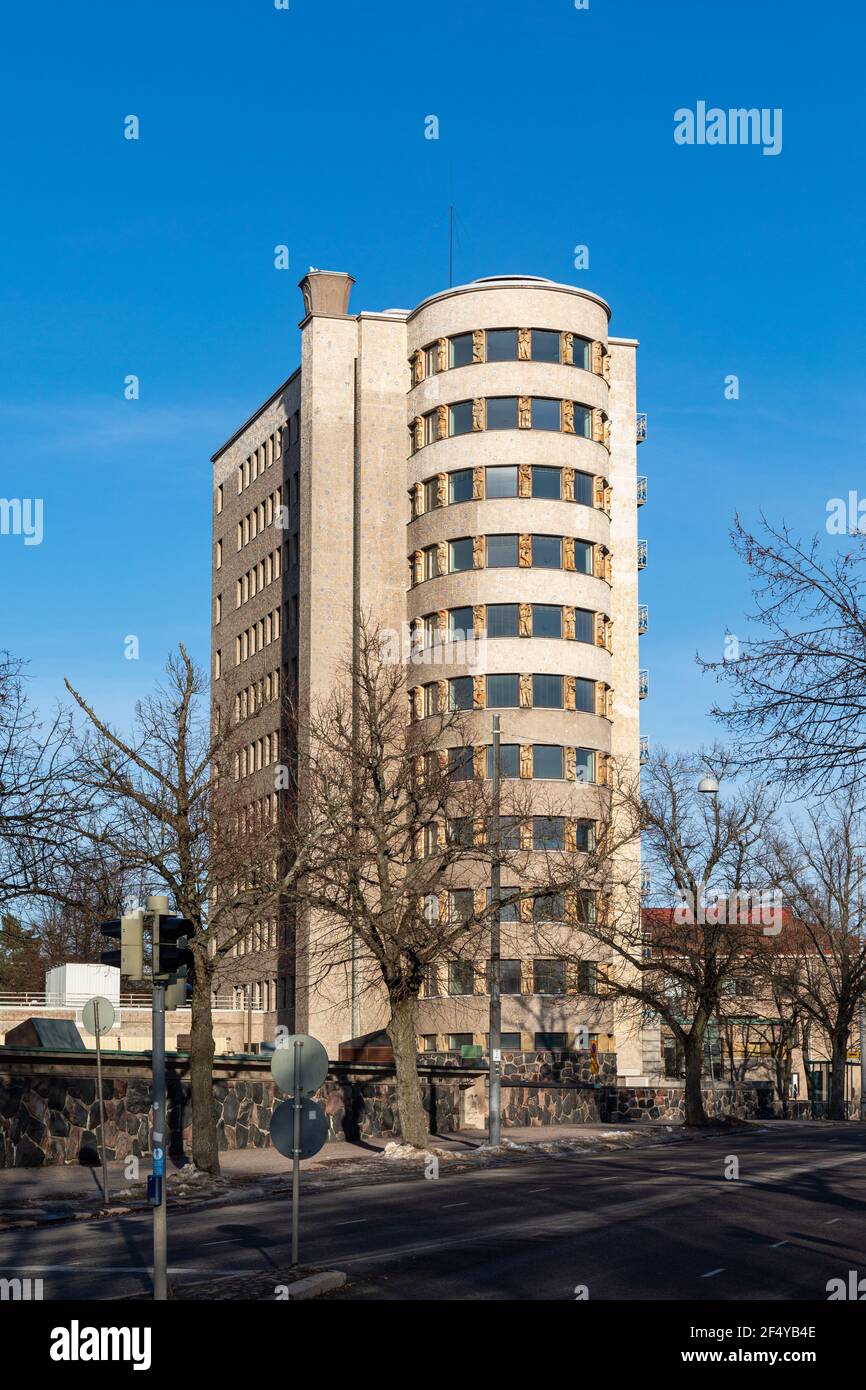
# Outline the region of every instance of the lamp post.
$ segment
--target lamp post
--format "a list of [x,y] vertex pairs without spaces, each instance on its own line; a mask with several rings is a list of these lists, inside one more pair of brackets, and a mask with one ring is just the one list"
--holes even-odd
[[501,890],[500,821],[501,794],[500,739],[500,715],[493,715],[492,819],[491,832],[491,887],[492,913],[490,935],[488,1051],[489,1061],[488,1109],[488,1136],[490,1145],[498,1147],[501,1141],[501,1090],[500,1086],[501,1028],[500,956],[501,952],[500,903]]

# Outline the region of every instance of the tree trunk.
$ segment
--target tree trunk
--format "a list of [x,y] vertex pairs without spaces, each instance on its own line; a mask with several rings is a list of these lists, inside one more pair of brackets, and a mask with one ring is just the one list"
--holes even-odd
[[402,1138],[403,1142],[419,1148],[427,1147],[427,1125],[421,1098],[421,1089],[417,1066],[417,1045],[415,1023],[415,998],[391,999],[391,1014],[387,1030],[392,1043],[395,1060],[397,1104]]
[[218,1176],[220,1168],[213,1094],[213,1068],[214,1046],[210,973],[197,971],[194,979],[192,1001],[190,1076],[191,1085],[193,1161],[197,1169]]
[[696,1037],[693,1031],[686,1040],[684,1046],[685,1076],[685,1124],[703,1126],[708,1122],[704,1108],[702,1091],[703,1051],[703,1034]]
[[832,1037],[830,1097],[829,1118],[836,1120],[847,1120],[847,1111],[845,1093],[847,1070],[848,1029]]

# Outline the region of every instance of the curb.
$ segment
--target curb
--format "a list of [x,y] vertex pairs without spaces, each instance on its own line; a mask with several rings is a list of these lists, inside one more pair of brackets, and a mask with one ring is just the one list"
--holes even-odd
[[341,1288],[347,1283],[347,1275],[340,1271],[325,1271],[307,1277],[287,1286],[286,1301],[302,1301],[317,1297],[322,1294]]

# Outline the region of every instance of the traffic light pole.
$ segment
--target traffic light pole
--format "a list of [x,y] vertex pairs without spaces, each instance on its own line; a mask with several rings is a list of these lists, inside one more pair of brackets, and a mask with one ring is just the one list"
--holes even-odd
[[152,1013],[152,1083],[153,1097],[152,1174],[156,1182],[153,1235],[153,1288],[155,1301],[167,1301],[167,1216],[165,1178],[165,1150],[168,1137],[167,1126],[165,1049],[165,983],[154,981]]
[[292,1252],[291,1263],[293,1268],[297,1266],[299,1261],[299,1188],[300,1172],[302,1095],[301,1084],[301,1056],[302,1042],[296,1036],[294,1043],[293,1153],[292,1196]]

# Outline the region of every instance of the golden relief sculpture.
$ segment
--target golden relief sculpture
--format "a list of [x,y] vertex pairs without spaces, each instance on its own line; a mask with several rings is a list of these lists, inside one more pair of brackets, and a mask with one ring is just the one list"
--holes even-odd
[[574,401],[564,399],[561,404],[561,424],[563,432],[574,434]]
[[576,749],[572,747],[565,747],[565,779],[568,781],[576,781]]
[[437,542],[437,566],[439,574],[447,574],[449,568],[448,557],[448,544],[445,540]]
[[475,569],[483,569],[485,565],[485,557],[486,545],[484,536],[477,536],[473,538],[473,565]]
[[612,584],[612,555],[609,550],[605,550],[603,559],[604,565],[604,579],[608,584]]
[[531,674],[521,674],[519,677],[519,708],[526,709],[532,708],[532,678]]
[[472,428],[474,432],[479,432],[485,430],[485,402],[484,398],[474,398],[472,405]]
[[563,568],[568,571],[575,571],[574,537],[563,537]]
[[610,450],[611,444],[611,424],[609,419],[605,417],[603,420],[602,439],[605,448]]
[[605,646],[605,615],[601,613],[595,613],[595,644],[601,646]]
[[610,780],[610,773],[609,754],[601,752],[596,755],[597,773],[597,781],[598,785],[608,785]]
[[570,468],[563,468],[561,475],[562,494],[563,500],[570,501],[574,501],[574,469]]
[[437,504],[441,507],[447,505],[448,497],[448,483],[447,474],[443,472],[437,474]]
[[605,716],[605,684],[601,681],[595,681],[595,713],[600,716]]
[[485,679],[484,675],[476,675],[473,676],[473,708],[482,710],[485,706]]
[[473,331],[472,339],[473,343],[472,348],[472,357],[473,363],[483,363],[485,359],[485,334],[483,329],[477,329]]
[[423,417],[419,416],[413,421],[415,444],[415,449],[420,451],[424,446],[425,438],[425,429]]
[[437,368],[439,372],[447,371],[448,367],[448,341],[445,337],[438,339],[437,346]]
[[519,752],[519,774],[522,779],[531,779],[533,775],[533,750],[532,745],[521,744]]
[[592,439],[596,442],[603,442],[604,435],[603,416],[602,410],[598,407],[594,407],[591,412],[592,432]]
[[577,849],[576,824],[573,818],[566,817],[564,823],[564,847],[566,852],[574,853]]
[[[532,850],[533,846],[533,829],[531,821],[525,820],[520,823],[520,846],[522,850]],[[531,899],[526,902],[526,911],[520,914],[528,920],[532,920],[532,904]],[[521,900],[521,907],[523,907],[523,900]]]
[[414,711],[414,718],[421,719],[424,715],[424,694],[423,687],[418,686],[413,689]]
[[596,475],[593,479],[593,498],[594,506],[599,509],[604,509],[604,496],[605,486],[604,479],[600,476]]
[[563,636],[565,640],[575,640],[575,610],[573,606],[565,606],[563,609]]
[[472,492],[473,500],[483,500],[485,493],[485,479],[484,468],[480,466],[475,466],[473,470]]
[[449,694],[448,681],[444,679],[440,679],[437,683],[437,706],[438,712],[443,713],[448,710],[449,700]]
[[524,498],[531,497],[532,489],[532,478],[531,465],[524,463],[518,466],[518,496]]
[[476,778],[480,779],[484,779],[486,775],[486,750],[484,746],[473,748],[473,771]]
[[[521,898],[518,903],[520,920],[526,922],[532,922],[532,912],[533,904],[531,898]],[[531,848],[531,827],[529,827],[530,831],[529,843],[527,844],[524,832],[527,827],[521,825],[521,848]]]
[[563,680],[564,690],[564,708],[571,711],[575,710],[575,675],[566,675]]
[[414,563],[415,583],[418,584],[422,582],[424,577],[424,569],[423,552],[418,549],[414,554]]
[[440,404],[437,409],[438,432],[437,436],[439,440],[447,437],[448,433],[448,407],[444,404]]
[[612,488],[610,484],[606,483],[604,488],[603,509],[609,518],[611,514]]
[[604,353],[602,361],[602,374],[605,381],[609,384],[611,377],[611,355],[608,353]]
[[438,625],[440,633],[440,638],[443,642],[447,636],[448,628],[448,610],[439,610],[437,614]]
[[599,341],[593,341],[591,345],[591,369],[596,375],[601,375],[604,349],[603,344]]
[[531,428],[531,398],[528,396],[520,396],[518,399],[518,427],[522,429],[527,429]]
[[532,606],[528,603],[521,603],[519,606],[519,637],[532,637]]
[[484,604],[473,605],[473,626],[474,634],[477,638],[485,632],[486,622],[486,609]]
[[417,349],[412,356],[412,366],[413,380],[415,384],[419,384],[424,378],[424,355],[422,349]]
[[519,567],[532,567],[532,538],[531,534],[521,534],[519,537],[519,547],[518,551],[519,561]]
[[531,330],[528,328],[518,328],[518,360],[527,361],[531,360]]
[[424,510],[424,487],[422,482],[417,482],[414,488],[414,497],[415,515],[420,516]]
[[574,333],[565,331],[560,334],[560,358],[562,364],[573,365],[573,347]]

